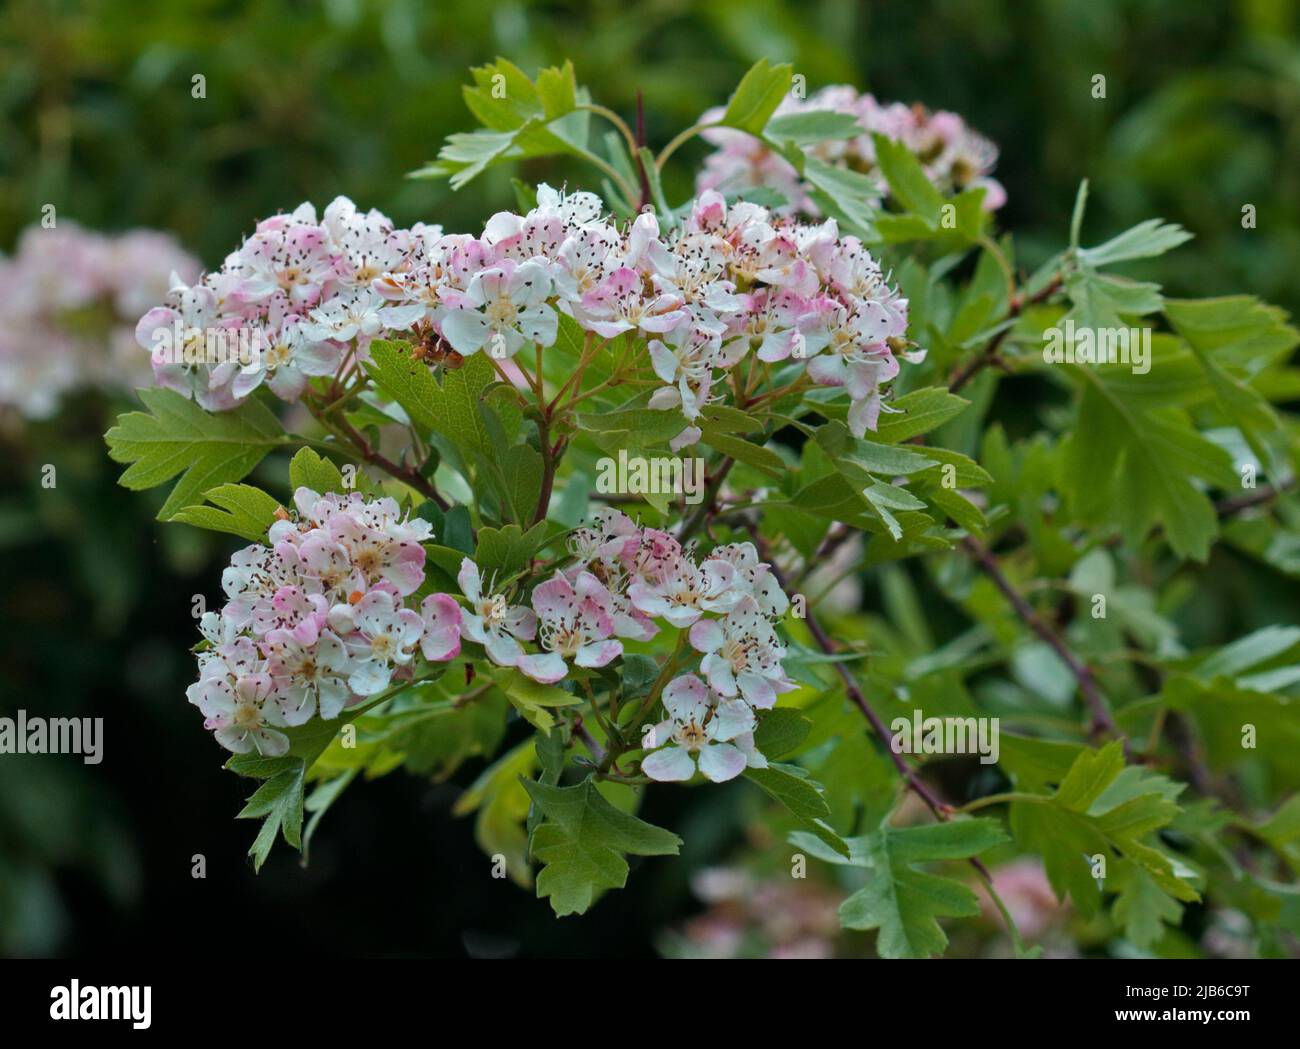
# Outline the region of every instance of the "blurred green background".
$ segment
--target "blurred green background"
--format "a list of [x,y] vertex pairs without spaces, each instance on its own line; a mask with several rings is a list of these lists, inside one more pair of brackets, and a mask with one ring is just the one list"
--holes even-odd
[[[1249,291],[1297,312],[1296,260],[1300,258],[1300,10],[1288,0],[1230,2],[1035,0],[864,3],[756,0],[559,3],[381,0],[132,3],[9,0],[0,14],[0,252],[52,202],[61,215],[96,229],[163,228],[214,268],[259,218],[309,199],[322,206],[338,193],[387,211],[401,226],[421,219],[465,231],[514,201],[507,171],[493,171],[461,193],[403,176],[433,156],[445,134],[473,126],[459,95],[469,67],[502,54],[529,71],[570,58],[595,99],[629,116],[643,92],[650,143],[660,144],[724,97],[756,58],[791,61],[813,89],[843,81],[891,98],[956,110],[1002,147],[996,174],[1010,193],[999,223],[1016,232],[1026,264],[1062,246],[1079,178],[1093,180],[1085,241],[1095,242],[1150,215],[1182,223],[1198,240],[1150,269],[1173,295]],[[307,871],[281,850],[257,879],[242,858],[254,828],[232,821],[246,787],[229,775],[182,693],[191,675],[192,594],[216,595],[226,545],[150,519],[156,502],[116,489],[99,437],[120,406],[90,395],[71,400],[57,420],[0,433],[0,708],[106,717],[107,760],[88,768],[71,759],[0,758],[0,952],[17,955],[216,948],[253,929],[316,953],[640,954],[655,951],[659,931],[700,909],[686,876],[743,841],[746,800],[726,789],[686,812],[668,791],[650,797],[647,816],[688,838],[682,862],[652,861],[589,917],[554,922],[546,905],[489,878],[467,825],[446,813],[459,788],[397,779],[353,789],[326,821]],[[667,185],[670,200],[685,197],[704,147],[696,142],[679,153]],[[588,174],[548,160],[530,163],[521,177],[558,183]],[[40,489],[39,468],[56,462],[60,487]],[[189,877],[193,854],[207,856],[208,878]],[[1242,205],[1256,205],[1258,228],[1241,228]],[[1106,76],[1106,99],[1093,98],[1093,75]],[[206,98],[192,97],[194,75],[205,77]]]

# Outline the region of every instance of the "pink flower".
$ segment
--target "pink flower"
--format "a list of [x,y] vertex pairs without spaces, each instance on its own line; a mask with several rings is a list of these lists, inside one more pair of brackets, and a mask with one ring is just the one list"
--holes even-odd
[[777,695],[794,687],[787,679],[781,665],[786,649],[777,637],[774,629],[753,598],[745,596],[723,620],[700,620],[691,627],[689,638],[693,647],[704,655],[700,665],[711,686],[723,696],[732,697],[738,694],[758,710],[775,706]]
[[446,662],[460,654],[461,644],[462,612],[458,603],[450,595],[438,593],[427,596],[421,603],[421,616],[423,620],[423,632],[420,642],[424,657],[431,662]]
[[255,233],[235,254],[233,268],[243,279],[236,298],[243,303],[253,303],[267,299],[278,291],[284,292],[296,306],[310,307],[320,300],[323,285],[334,274],[326,230],[317,223],[315,209],[305,202],[289,216],[278,215],[259,224]]
[[689,318],[681,298],[670,294],[645,295],[641,273],[623,266],[611,274],[597,286],[582,296],[579,309],[575,311],[580,324],[606,338],[614,338],[624,332],[638,330],[648,333],[664,334]]
[[345,511],[339,511],[329,518],[329,536],[347,551],[353,569],[366,584],[372,585],[382,580],[392,584],[401,595],[405,596],[415,592],[423,582],[426,555],[421,543],[413,539],[396,538],[388,532],[369,525]]
[[589,572],[581,572],[573,585],[560,572],[533,590],[532,604],[539,618],[538,637],[544,653],[526,655],[518,662],[519,670],[542,683],[553,683],[567,675],[565,660],[571,659],[577,666],[595,668],[604,666],[623,653],[622,642],[611,639],[614,632],[611,596],[597,578]]
[[329,605],[323,596],[306,593],[297,586],[285,586],[276,590],[270,598],[261,598],[253,604],[251,613],[253,632],[260,637],[275,631],[282,632],[301,645],[314,645],[325,623]]

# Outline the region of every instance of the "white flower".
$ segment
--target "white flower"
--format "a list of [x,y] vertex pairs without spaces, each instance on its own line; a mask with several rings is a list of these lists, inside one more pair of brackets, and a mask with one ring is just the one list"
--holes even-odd
[[486,346],[490,354],[507,356],[512,356],[528,342],[548,346],[554,343],[558,328],[557,315],[545,302],[551,290],[551,280],[543,264],[534,260],[518,264],[506,258],[497,265],[474,274],[460,302],[460,308],[450,310],[442,319],[442,333],[455,351],[467,356]]
[[395,669],[409,664],[424,631],[424,621],[418,613],[401,607],[400,600],[385,590],[372,590],[363,597],[353,609],[353,619],[359,636],[347,638],[346,643],[354,661],[348,680],[349,687],[360,696],[373,695],[388,687]]
[[400,332],[407,330],[424,315],[424,307],[417,304],[390,306],[385,298],[369,288],[358,288],[337,295],[310,312],[310,323],[303,327],[308,338],[344,342],[359,338],[364,342],[386,331]]
[[664,578],[658,580],[633,582],[628,592],[634,607],[649,616],[663,617],[674,627],[686,627],[696,622],[705,611],[720,612],[730,611],[744,594],[732,590],[735,571],[731,564],[721,559],[709,559],[699,566],[687,558],[680,558]]
[[534,612],[522,606],[509,606],[504,596],[484,589],[477,565],[468,557],[463,559],[457,580],[471,607],[471,611],[462,613],[462,633],[464,637],[482,645],[493,662],[502,666],[516,666],[525,653],[518,641],[534,639],[537,627],[537,618]]
[[187,689],[187,698],[198,707],[205,717],[205,728],[215,731],[215,737],[222,746],[235,753],[247,753],[254,750],[262,756],[280,756],[287,752],[289,744],[288,737],[275,729],[286,724],[277,704],[272,701],[275,685],[270,675],[263,671],[233,678],[229,675],[203,678]]
[[[698,768],[710,781],[722,782],[738,776],[750,762],[750,756],[731,741],[751,733],[756,724],[754,713],[747,703],[738,699],[710,701],[709,690],[697,676],[689,674],[673,679],[663,690],[662,701],[669,718],[646,732],[646,746],[657,749],[642,760],[641,769],[648,778],[660,781],[684,781],[690,779]],[[766,761],[754,752],[750,735],[748,749],[764,766]]]
[[314,645],[301,644],[289,631],[277,630],[267,635],[266,646],[269,654],[268,669],[276,684],[276,700],[285,723],[292,726],[304,724],[317,710],[323,719],[332,719],[338,716],[352,695],[346,681],[351,668],[345,647],[338,637],[328,630],[324,631]]

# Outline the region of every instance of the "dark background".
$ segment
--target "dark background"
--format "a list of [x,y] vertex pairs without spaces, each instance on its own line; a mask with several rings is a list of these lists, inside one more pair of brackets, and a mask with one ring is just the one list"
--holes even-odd
[[[961,113],[1003,148],[996,172],[1010,196],[999,217],[1029,261],[1062,246],[1079,178],[1093,179],[1085,242],[1095,242],[1153,214],[1184,224],[1198,241],[1150,268],[1172,293],[1211,295],[1246,289],[1295,311],[1300,240],[1300,54],[1296,3],[1099,2],[1095,0],[899,3],[656,0],[642,3],[326,2],[71,4],[10,0],[0,14],[0,250],[8,251],[45,202],[92,229],[165,228],[212,268],[261,217],[309,198],[322,208],[336,193],[387,211],[400,225],[423,219],[466,230],[514,200],[505,170],[491,173],[461,193],[403,175],[434,156],[444,135],[473,126],[459,95],[469,67],[504,54],[528,71],[571,57],[594,98],[630,117],[638,90],[644,93],[650,143],[660,145],[726,94],[757,57],[792,61],[813,88],[839,82]],[[450,817],[450,804],[481,767],[475,763],[441,786],[399,775],[352,787],[326,819],[305,870],[282,844],[256,877],[244,857],[256,826],[232,820],[250,787],[229,774],[182,692],[192,678],[193,594],[218,597],[220,567],[236,544],[151,520],[162,496],[118,490],[99,436],[123,406],[89,394],[70,402],[56,420],[0,433],[0,710],[106,718],[106,761],[91,768],[72,758],[0,758],[0,952],[19,955],[190,952],[242,954],[252,938],[311,955],[496,954],[622,956],[654,953],[657,933],[695,910],[686,874],[725,855],[745,835],[747,793],[652,792],[644,815],[687,838],[684,859],[635,863],[627,891],[610,895],[586,916],[555,921],[546,903],[491,877],[469,821]],[[683,149],[668,182],[669,199],[684,198],[704,146]],[[528,165],[521,177],[558,183],[586,174],[548,161]],[[58,464],[59,488],[39,488],[40,465]],[[1242,204],[1256,204],[1259,229],[1240,228]],[[207,879],[191,878],[192,855],[206,856]],[[1093,99],[1091,77],[1107,76],[1107,99]],[[193,74],[206,76],[206,99],[191,98]],[[261,475],[283,478],[283,462],[267,461]]]

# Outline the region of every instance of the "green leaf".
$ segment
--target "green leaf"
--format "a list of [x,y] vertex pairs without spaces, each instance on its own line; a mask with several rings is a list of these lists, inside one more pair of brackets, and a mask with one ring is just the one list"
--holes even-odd
[[499,456],[501,471],[504,481],[503,488],[516,521],[531,522],[539,502],[542,484],[543,465],[540,453],[529,445],[521,444],[510,447]]
[[789,89],[792,77],[792,65],[786,64],[773,66],[764,58],[753,65],[746,73],[730,99],[719,124],[759,135]]
[[547,530],[546,522],[540,522],[525,532],[517,525],[508,525],[501,528],[480,528],[477,534],[476,562],[484,576],[496,572],[500,578],[510,577],[525,568],[544,541]]
[[1260,392],[1248,384],[1251,379],[1291,350],[1300,339],[1300,335],[1285,322],[1285,314],[1248,296],[1198,300],[1166,300],[1163,312],[1179,335],[1186,341],[1205,373],[1227,423],[1239,427],[1263,465],[1270,461],[1261,436],[1276,429],[1278,422],[1276,414]]
[[1137,768],[1125,768],[1122,745],[1117,740],[1098,750],[1084,750],[1075,759],[1055,793],[1037,802],[1014,802],[1010,807],[1010,825],[1019,845],[1042,855],[1049,880],[1060,899],[1069,895],[1080,912],[1089,917],[1099,911],[1101,896],[1093,874],[1094,857],[1103,857],[1108,877],[1114,874],[1118,855],[1139,865],[1162,891],[1185,902],[1200,899],[1196,890],[1182,875],[1169,855],[1143,840],[1173,821],[1180,811],[1167,790],[1170,781]]
[[893,401],[889,406],[893,411],[882,412],[873,439],[880,442],[896,444],[933,430],[962,412],[971,402],[948,391],[946,387],[927,387],[909,393]]
[[253,398],[231,412],[209,413],[175,391],[157,388],[138,391],[147,411],[123,414],[105,436],[113,461],[131,464],[118,481],[131,491],[152,488],[182,474],[157,516],[161,520],[168,520],[180,509],[200,502],[204,493],[222,484],[240,481],[273,449],[283,444],[286,437],[275,415]]
[[544,116],[550,121],[573,112],[577,104],[577,93],[573,63],[566,60],[564,66],[541,69],[538,73],[536,83],[538,98],[542,105]]
[[1184,909],[1183,905],[1166,892],[1138,863],[1122,860],[1115,865],[1114,886],[1119,893],[1112,911],[1115,920],[1123,925],[1127,938],[1136,946],[1144,949],[1152,946],[1165,934],[1166,926],[1175,926],[1180,922]]
[[1065,279],[1065,291],[1073,306],[1067,317],[1078,327],[1097,331],[1101,329],[1121,329],[1129,326],[1126,318],[1158,312],[1164,306],[1158,284],[1132,281],[1087,270],[1078,270]]
[[1080,248],[1078,254],[1080,261],[1088,267],[1099,267],[1119,262],[1158,256],[1192,239],[1192,234],[1175,224],[1166,224],[1160,219],[1148,219],[1094,248]]
[[976,894],[956,880],[918,870],[916,865],[934,861],[967,859],[1007,841],[999,822],[983,818],[954,820],[930,825],[900,828],[884,826],[865,836],[849,839],[850,857],[846,862],[824,852],[805,834],[795,833],[790,842],[826,859],[867,869],[867,883],[844,901],[839,910],[844,928],[864,930],[878,929],[877,951],[883,958],[919,958],[942,954],[948,941],[937,920],[941,917],[970,917],[980,913]]
[[292,766],[267,779],[250,798],[244,808],[237,814],[237,818],[260,818],[264,820],[249,853],[253,859],[255,871],[259,871],[269,854],[278,834],[282,833],[286,842],[297,849],[301,849],[301,840],[304,794],[304,782],[306,767],[302,759],[293,759]]
[[851,114],[828,110],[815,110],[803,112],[774,116],[767,122],[764,131],[765,136],[773,141],[803,146],[823,141],[855,138],[863,133],[863,129],[857,118]]
[[861,490],[863,495],[872,509],[880,518],[895,541],[901,540],[903,536],[903,527],[891,511],[917,511],[925,509],[925,503],[909,493],[902,487],[876,482]]
[[259,489],[246,484],[226,484],[208,491],[205,498],[213,505],[197,505],[179,509],[171,518],[172,522],[184,523],[207,529],[236,535],[254,542],[265,542],[268,530],[282,510],[277,500]]
[[313,449],[304,447],[296,453],[290,463],[289,476],[291,489],[295,491],[302,486],[321,494],[332,492],[341,493],[345,491],[341,471],[332,461],[320,455]]
[[518,159],[568,153],[588,159],[589,113],[575,109],[578,103],[588,100],[587,92],[575,84],[572,65],[540,70],[535,82],[509,61],[500,58],[494,63],[470,70],[475,83],[463,89],[466,105],[484,126],[484,130],[449,136],[434,162],[413,173],[411,177],[450,177],[452,187],[458,189],[491,165]]
[[769,760],[781,758],[795,751],[807,737],[812,727],[812,722],[798,710],[793,708],[778,707],[760,713],[758,724],[754,732],[754,745]]
[[1163,525],[1172,549],[1181,556],[1204,561],[1219,524],[1210,498],[1194,482],[1194,478],[1224,487],[1234,486],[1237,479],[1229,453],[1196,432],[1185,413],[1176,408],[1150,409],[1126,383],[1122,368],[1089,365],[1069,366],[1070,375],[1084,385],[1076,426],[1065,444],[1062,475],[1072,506],[1081,517],[1096,524],[1119,524],[1124,534],[1139,542],[1158,523]]
[[816,439],[832,461],[841,460],[855,464],[865,471],[887,477],[903,476],[919,472],[935,465],[936,460],[910,450],[876,442],[853,438],[844,424],[833,420],[816,430]]
[[702,441],[716,451],[737,461],[746,464],[775,479],[780,480],[788,473],[788,467],[784,460],[775,452],[764,446],[727,433],[721,432],[709,423],[702,420]]
[[[628,446],[637,448],[663,444],[679,434],[687,424],[679,412],[642,408],[634,408],[603,413],[578,413],[577,420],[579,428],[603,435],[614,435],[614,442],[621,440],[617,435],[623,433],[630,435]],[[601,444],[608,452],[612,446],[602,437]]]
[[771,763],[765,768],[746,768],[744,775],[787,809],[808,831],[834,852],[848,857],[848,846],[827,822],[831,813],[820,784],[808,779],[806,771],[797,766]]
[[490,672],[491,676],[522,716],[543,733],[549,734],[556,722],[549,710],[558,707],[574,706],[582,702],[582,698],[560,688],[536,682],[514,669],[508,668],[496,668]]
[[[410,357],[409,344],[387,340],[374,340],[370,346],[371,359],[365,366],[376,387],[401,406],[418,430],[440,432],[458,446],[471,448],[490,458],[495,458],[503,452],[483,416],[483,410],[492,410],[484,403],[486,391],[498,378],[485,353],[476,353],[466,358],[460,368],[446,371],[440,385],[427,365]],[[517,423],[518,410],[503,403],[496,408],[510,432]]]
[[882,195],[882,186],[876,178],[850,169],[837,167],[812,156],[802,158],[802,175],[811,188],[810,195],[827,214],[845,224],[851,231],[864,236],[872,236],[875,222],[881,217],[879,206]]
[[480,774],[452,808],[453,815],[460,816],[476,813],[475,836],[480,847],[487,856],[505,855],[507,872],[513,881],[526,888],[533,884],[528,855],[528,836],[524,826],[532,803],[525,784],[538,766],[535,744],[536,736],[531,736],[505,753]]
[[554,786],[522,779],[522,785],[546,819],[533,831],[531,853],[545,865],[537,877],[537,896],[548,897],[557,916],[586,912],[600,891],[624,887],[628,873],[627,854],[647,856],[678,854],[682,841],[676,835],[627,814],[605,800],[590,777],[574,787]]
[[925,174],[917,157],[906,145],[877,133],[873,135],[877,158],[877,163],[889,185],[892,198],[905,210],[921,218],[931,230],[939,226],[944,199]]

